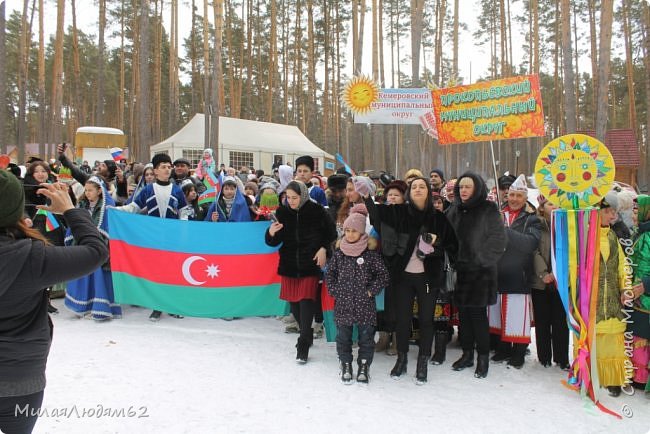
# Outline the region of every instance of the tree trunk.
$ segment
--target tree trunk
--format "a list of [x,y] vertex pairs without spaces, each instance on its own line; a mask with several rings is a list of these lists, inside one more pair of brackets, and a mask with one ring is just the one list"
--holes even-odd
[[56,32],[54,61],[53,72],[52,98],[51,100],[52,114],[51,118],[52,134],[50,138],[50,143],[58,143],[62,141],[61,133],[62,125],[62,118],[61,118],[63,95],[63,57],[64,25],[65,0],[58,0],[57,9],[57,28]]
[[104,72],[105,66],[105,50],[106,50],[104,37],[106,22],[106,0],[98,0],[99,6],[99,21],[98,44],[98,55],[97,88],[97,101],[95,123],[99,126],[104,126],[104,86],[105,76]]
[[635,134],[639,140],[640,136],[637,134],[637,119],[635,103],[634,78],[634,69],[632,53],[632,40],[630,28],[630,2],[624,1],[622,5],[622,16],[625,46],[627,83],[629,114],[629,128],[635,131]]
[[277,15],[277,7],[276,0],[271,0],[270,8],[271,12],[270,42],[270,44],[268,78],[268,85],[266,115],[267,122],[273,122],[273,117],[274,76],[276,72],[277,64],[277,29],[276,25]]
[[411,9],[410,13],[411,21],[411,48],[412,78],[413,86],[416,87],[420,86],[420,80],[419,76],[420,66],[420,49],[422,41],[423,19],[424,0],[411,0]]
[[308,68],[307,75],[307,101],[305,113],[305,121],[307,124],[307,131],[304,131],[307,136],[315,133],[314,129],[316,112],[316,91],[315,68],[314,35],[313,4],[313,0],[307,0],[308,28],[308,33],[307,38],[308,42],[307,63]]
[[[6,26],[5,9],[6,11],[5,1],[0,1],[0,59],[6,59],[6,45],[5,38]],[[6,104],[0,104],[0,154],[7,154],[6,125]],[[5,61],[0,62],[0,97],[2,101],[5,101],[6,95],[6,74]]]
[[158,0],[155,1],[154,24],[154,33],[155,37],[153,58],[154,62],[153,67],[153,105],[152,140],[154,144],[161,140],[162,133],[161,118],[161,105],[162,59],[162,32],[163,26],[162,21],[163,7],[164,1],[160,0],[160,8],[158,11]]
[[454,0],[453,30],[452,41],[453,48],[452,65],[452,76],[454,80],[458,80],[458,67],[459,45],[459,0]]
[[72,6],[72,43],[73,65],[74,89],[73,94],[73,98],[75,109],[76,127],[81,126],[81,123],[85,120],[83,111],[82,111],[81,82],[81,71],[79,54],[77,25],[76,16],[76,0],[72,0],[71,4]]
[[[215,0],[213,4],[213,8],[215,27],[215,39],[213,67],[213,80],[212,95],[213,109],[211,119],[211,144],[216,160],[221,161],[219,157],[219,116],[223,109],[222,104],[223,83],[222,62],[222,44],[223,22],[223,0]],[[233,68],[232,63],[229,68]]]
[[138,65],[139,73],[139,93],[137,96],[138,129],[139,133],[138,136],[137,151],[135,157],[135,161],[148,161],[150,157],[151,135],[150,101],[149,68],[149,54],[150,50],[149,43],[149,0],[140,0],[139,35]]
[[322,124],[321,143],[327,148],[329,140],[329,123],[330,111],[329,102],[330,84],[329,80],[330,64],[330,57],[331,49],[329,39],[330,23],[331,21],[328,1],[324,0],[322,12],[324,21],[324,29],[323,33],[324,39],[324,45],[323,49],[324,55],[324,78],[323,82],[322,109]]
[[125,19],[124,4],[125,0],[121,0],[120,13],[120,65],[119,80],[118,101],[117,124],[117,128],[124,130],[124,121],[125,99],[125,48],[124,44],[125,32]]
[[607,128],[608,112],[608,94],[610,70],[611,44],[613,12],[613,0],[601,0],[600,28],[599,49],[598,62],[598,78],[596,124],[596,136],[599,140],[604,141]]
[[566,133],[574,133],[576,130],[576,114],[575,109],[576,105],[574,73],[573,68],[573,59],[571,33],[571,6],[569,0],[561,0],[561,15],[563,73],[564,106],[565,110]]
[[438,0],[438,18],[436,32],[435,50],[434,55],[434,82],[441,86],[443,82],[443,78],[441,75],[443,52],[443,41],[444,27],[446,12],[446,0]]
[[204,140],[203,147],[206,149],[211,147],[210,140],[210,119],[212,108],[210,98],[210,67],[209,44],[209,37],[208,4],[208,0],[204,0],[203,5],[203,88],[203,111],[205,120],[204,127]]
[[559,3],[556,3],[555,10],[555,18],[554,33],[553,37],[554,41],[554,76],[553,74],[554,84],[553,88],[554,96],[554,102],[551,115],[551,123],[555,137],[556,136],[560,135],[561,125],[560,127],[561,122],[560,118],[561,110],[560,108],[561,102],[560,72],[560,57],[559,57],[561,48],[560,31]]
[[170,44],[168,74],[169,85],[168,106],[168,117],[166,135],[168,136],[174,133],[177,127],[179,106],[179,97],[178,82],[179,84],[178,69],[178,0],[172,0],[170,11]]
[[25,120],[26,106],[27,69],[28,55],[28,46],[30,41],[27,40],[29,34],[27,26],[28,0],[24,0],[23,9],[21,20],[20,57],[19,74],[18,84],[19,100],[17,130],[17,134],[18,160],[19,164],[24,163],[25,159],[26,118]]
[[378,17],[379,23],[378,27],[379,57],[379,78],[381,88],[386,86],[385,80],[384,55],[384,47],[383,45],[384,41],[383,28],[384,30],[383,23],[384,9],[383,5],[384,1],[382,0],[378,0]]
[[[650,5],[647,1],[643,7],[644,46],[643,45],[645,73],[644,75],[645,93],[646,96],[650,95]],[[650,109],[646,108],[646,125],[645,132],[646,134],[644,144],[641,148],[641,170],[640,177],[647,181],[648,177],[649,164],[648,157],[648,149],[650,146]],[[641,142],[641,136],[636,139]]]
[[596,120],[597,106],[598,72],[598,50],[597,46],[598,38],[596,27],[596,9],[595,0],[587,0],[588,7],[590,30],[590,46],[592,73],[592,106],[594,109],[594,117],[592,121],[595,129]]
[[[39,0],[39,41],[38,64],[38,120],[38,131],[39,153],[41,155],[45,155],[46,131],[46,117],[45,94],[46,90],[45,85],[45,60],[44,31],[44,4],[43,0]],[[0,55],[0,59],[5,59],[4,55]],[[0,93],[2,97],[5,93]],[[2,122],[0,125],[4,125]]]
[[581,130],[580,102],[581,97],[580,84],[579,52],[577,26],[578,15],[577,12],[577,7],[575,3],[573,3],[573,34],[574,38],[573,43],[574,43],[573,47],[575,70],[575,102],[576,124],[576,130]]
[[[353,32],[352,36],[353,40],[353,46],[357,46],[353,54],[354,75],[360,75],[362,72],[363,44],[364,28],[366,5],[366,0],[353,0],[352,9],[353,7]],[[357,25],[355,30],[355,24]]]

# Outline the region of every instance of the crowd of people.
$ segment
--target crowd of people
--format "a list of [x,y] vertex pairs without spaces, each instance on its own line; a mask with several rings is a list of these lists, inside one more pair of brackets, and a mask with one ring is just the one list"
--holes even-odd
[[[534,325],[538,361],[543,367],[571,370],[566,312],[556,288],[552,267],[550,219],[556,206],[542,196],[529,197],[529,179],[505,174],[490,189],[481,175],[469,171],[447,181],[442,170],[432,169],[426,177],[419,169],[409,169],[400,180],[386,173],[376,177],[351,175],[342,168],[325,179],[317,170],[312,156],[302,156],[291,164],[274,166],[270,175],[261,170],[218,166],[208,148],[195,168],[189,160],[157,153],[148,164],[107,161],[78,165],[65,156],[65,146],[58,146],[58,159],[49,163],[33,157],[23,170],[14,164],[0,174],[0,255],[19,256],[26,267],[7,267],[8,261],[0,260],[0,414],[0,422],[5,423],[7,403],[42,401],[45,362],[51,337],[46,315],[57,311],[48,301],[49,289],[67,280],[64,305],[77,315],[100,321],[120,318],[122,311],[114,300],[107,245],[110,231],[106,208],[164,218],[217,222],[270,221],[264,240],[270,246],[279,246],[280,298],[291,305],[285,331],[297,333],[296,362],[307,363],[314,339],[323,337],[321,293],[324,287],[335,300],[336,345],[342,383],[368,382],[375,351],[397,357],[389,376],[399,379],[407,375],[409,344],[417,344],[416,383],[426,384],[429,364],[440,365],[446,363],[446,348],[456,332],[463,355],[450,366],[456,372],[475,366],[474,377],[487,378],[491,360],[519,370],[525,363]],[[648,367],[650,356],[650,197],[617,186],[599,203],[601,228],[598,311],[596,329],[598,376],[612,397],[639,387],[649,396]],[[68,260],[75,270],[29,273],[51,267],[61,259],[85,255],[91,248],[93,260]],[[212,179],[221,186],[212,201],[201,201]],[[12,334],[27,333],[24,338],[31,349],[18,345]],[[358,344],[356,376],[353,367],[353,338]],[[74,179],[66,185],[56,181],[64,171]],[[631,354],[625,340],[626,332],[634,335]],[[383,295],[384,309],[378,313],[376,299]],[[163,312],[153,311],[149,319],[158,322]],[[21,331],[21,320],[31,322],[28,331]],[[18,288],[30,287],[29,295],[20,295]],[[625,282],[632,263],[632,285]],[[633,363],[632,377],[626,366]],[[12,310],[13,303],[25,311]],[[30,297],[29,305],[19,297]]]

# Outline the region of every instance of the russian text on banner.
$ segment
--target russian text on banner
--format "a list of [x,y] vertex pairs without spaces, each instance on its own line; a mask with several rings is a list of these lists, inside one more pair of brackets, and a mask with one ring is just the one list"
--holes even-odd
[[277,248],[271,248],[264,243],[264,234],[269,222],[235,223],[224,223],[200,222],[153,218],[148,216],[130,214],[111,209],[109,213],[111,266],[116,303],[140,305],[165,312],[198,317],[234,317],[280,315],[286,313],[286,303],[279,299],[280,279],[277,273],[278,257]]
[[439,145],[544,136],[544,121],[538,75],[529,75],[505,78],[498,80],[448,88],[432,90],[434,110],[436,117]]

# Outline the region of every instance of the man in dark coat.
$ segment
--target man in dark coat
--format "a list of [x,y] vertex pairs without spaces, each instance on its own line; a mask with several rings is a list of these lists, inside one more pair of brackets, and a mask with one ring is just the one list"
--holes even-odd
[[541,236],[541,223],[535,214],[535,210],[527,202],[528,191],[524,174],[520,175],[509,188],[506,205],[502,208],[507,242],[505,251],[498,264],[498,290],[497,303],[490,307],[488,313],[491,333],[498,337],[497,353],[491,359],[497,363],[508,359],[508,365],[518,369],[523,366],[526,349],[531,340],[530,328],[531,324],[531,283],[534,275],[533,264],[534,253]]
[[329,194],[327,196],[328,212],[333,221],[336,221],[338,212],[345,197],[345,193],[348,177],[347,175],[339,174],[335,174],[328,177],[327,182],[328,190]]
[[195,187],[198,196],[206,190],[206,186],[195,176],[190,175],[189,173],[191,165],[190,161],[185,158],[177,158],[173,163],[173,171],[171,177],[175,184],[180,187],[184,184],[186,180],[190,180]]
[[459,308],[459,332],[463,354],[452,366],[454,370],[461,370],[474,365],[474,346],[478,352],[478,360],[475,376],[480,379],[487,376],[489,361],[489,329],[486,306],[496,303],[497,277],[497,262],[505,250],[506,239],[502,219],[496,204],[487,200],[487,188],[484,180],[478,175],[472,172],[467,172],[459,177],[454,189],[454,202],[447,211],[447,217],[455,230],[459,245],[457,260],[455,266],[457,273],[457,283],[453,296],[454,304]]

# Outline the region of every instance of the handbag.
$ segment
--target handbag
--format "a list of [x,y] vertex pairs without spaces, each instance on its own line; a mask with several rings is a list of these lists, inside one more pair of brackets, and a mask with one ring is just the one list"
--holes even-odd
[[447,252],[445,252],[444,257],[444,265],[443,270],[446,276],[445,284],[445,288],[442,289],[442,292],[447,293],[451,293],[455,290],[457,277],[456,272],[449,259]]

